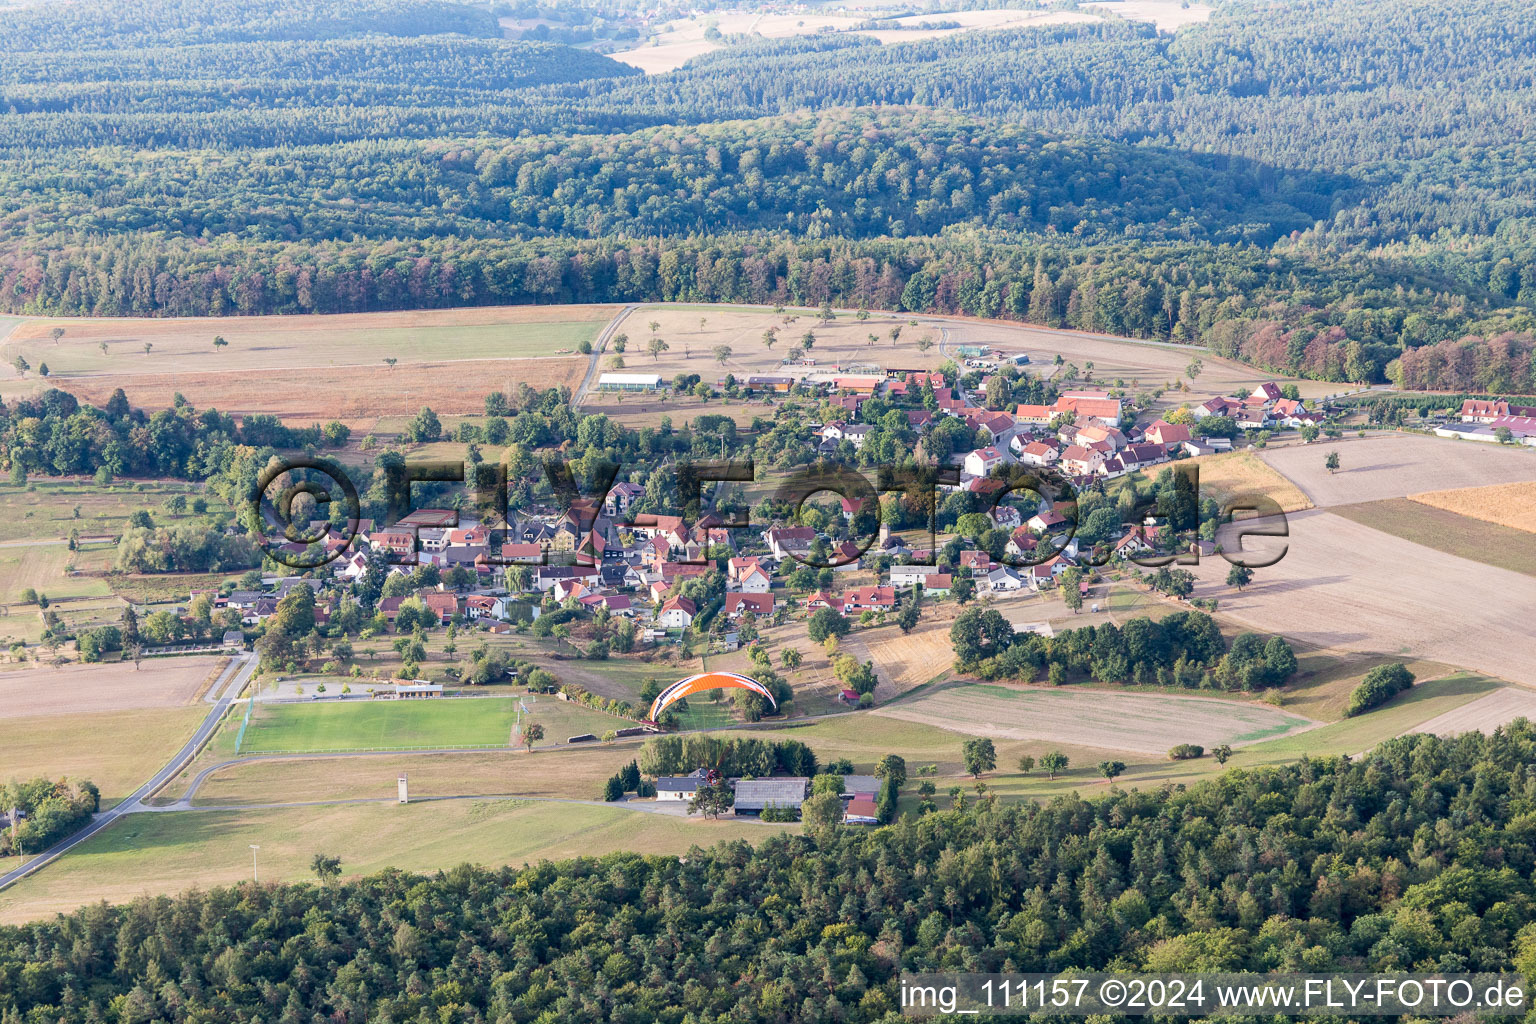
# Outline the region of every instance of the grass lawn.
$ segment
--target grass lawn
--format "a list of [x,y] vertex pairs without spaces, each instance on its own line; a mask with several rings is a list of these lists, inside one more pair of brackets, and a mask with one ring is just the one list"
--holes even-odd
[[1391,498],[1377,501],[1331,507],[1328,511],[1363,525],[1432,549],[1499,568],[1536,576],[1536,545],[1532,545],[1530,533],[1437,508],[1406,498]]
[[344,876],[362,875],[391,867],[431,873],[465,863],[523,865],[541,860],[599,855],[620,850],[675,855],[730,839],[762,840],[782,830],[800,828],[724,820],[713,822],[600,806],[508,800],[469,800],[401,805],[386,803],[301,808],[135,814],[119,821],[47,869],[0,894],[0,924],[33,920],[101,899],[122,903],[143,894],[173,893],[196,887],[235,884],[252,878],[252,845],[259,845],[258,868],[261,881],[311,881],[309,863],[317,852],[341,858]]
[[[425,699],[421,700],[349,701],[345,703],[258,703],[239,753],[334,751],[385,749],[504,747],[512,741],[517,701],[510,698]],[[572,735],[589,732],[598,734],[625,726],[624,720],[550,697],[539,697],[531,706],[532,714],[523,716],[544,726],[544,743],[562,742]]]
[[739,723],[733,711],[734,705],[728,693],[719,700],[709,700],[710,694],[700,694],[688,699],[688,707],[686,711],[678,711],[673,708],[678,720],[677,728],[681,730],[692,730],[728,727]]
[[104,808],[117,803],[158,771],[191,735],[209,710],[200,701],[196,706],[41,716],[0,720],[0,779],[68,776],[92,780],[100,789]]

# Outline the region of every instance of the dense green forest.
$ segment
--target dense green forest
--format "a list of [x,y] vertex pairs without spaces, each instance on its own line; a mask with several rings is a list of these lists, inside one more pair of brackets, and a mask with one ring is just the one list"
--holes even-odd
[[71,1020],[591,1021],[898,1020],[895,979],[902,970],[1053,971],[1075,966],[1120,970],[1536,971],[1536,847],[1536,732],[1521,720],[1488,737],[1473,732],[1450,741],[1422,734],[1393,740],[1359,760],[1309,760],[1276,769],[1228,768],[1220,777],[1188,787],[1058,798],[1047,805],[999,806],[986,798],[877,829],[845,828],[724,845],[681,858],[624,854],[493,870],[465,866],[429,877],[393,872],[335,885],[247,885],[89,908],[48,921],[0,929],[0,1016],[8,1023]]
[[[1172,34],[1113,17],[1036,29],[971,33],[887,46],[850,33],[732,44],[667,75],[647,76],[591,51],[549,42],[503,40],[491,10],[442,0],[322,4],[94,0],[18,11],[0,73],[0,310],[39,313],[163,315],[357,310],[486,303],[668,299],[839,304],[981,315],[1202,344],[1275,370],[1332,380],[1396,380],[1410,386],[1532,391],[1531,366],[1496,338],[1536,327],[1536,175],[1528,139],[1536,123],[1536,28],[1519,0],[1299,0],[1221,3],[1209,22]],[[1419,359],[1413,349],[1445,345],[1449,356]]]

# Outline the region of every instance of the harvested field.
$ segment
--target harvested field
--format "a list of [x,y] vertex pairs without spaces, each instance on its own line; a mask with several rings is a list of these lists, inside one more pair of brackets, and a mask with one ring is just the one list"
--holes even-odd
[[1353,505],[1335,506],[1333,513],[1420,545],[1476,562],[1536,577],[1536,542],[1523,531],[1472,518],[1405,498],[1398,498]]
[[1266,496],[1277,502],[1282,511],[1291,512],[1311,508],[1311,503],[1298,487],[1263,461],[1251,449],[1191,459],[1180,463],[1178,467],[1198,466],[1200,490],[1220,502],[1237,495],[1258,494]]
[[[0,379],[14,375],[9,364],[16,354],[24,354],[33,365],[46,360],[54,378],[83,374],[126,376],[175,372],[210,373],[235,370],[371,364],[389,356],[404,362],[445,361],[470,355],[482,358],[545,358],[565,352],[573,355],[580,340],[592,340],[620,306],[511,306],[353,314],[190,318],[45,318],[25,320],[5,341]],[[55,326],[66,331],[56,344],[50,337]],[[213,338],[224,337],[228,346],[215,348]]]
[[[1413,434],[1379,433],[1363,438],[1267,450],[1258,457],[1296,484],[1318,508],[1403,497],[1428,491],[1474,487],[1495,483],[1536,480],[1536,453],[1476,442],[1465,442]],[[1337,450],[1342,468],[1331,475],[1324,466],[1327,453]]]
[[137,709],[178,707],[194,701],[226,659],[219,656],[189,656],[146,660],[137,672],[131,663],[76,665],[0,672],[0,720],[26,717]]
[[1520,482],[1410,494],[1409,498],[1413,501],[1489,523],[1536,534],[1536,482]]
[[1422,723],[1415,731],[1448,737],[1471,731],[1491,733],[1500,726],[1521,717],[1536,720],[1536,693],[1520,688],[1506,687]]
[[208,711],[202,703],[195,706],[19,717],[0,713],[0,779],[67,776],[92,780],[101,791],[104,807],[109,807],[129,795],[159,770],[191,735]]
[[[1381,655],[1422,658],[1536,686],[1536,650],[1529,641],[1531,622],[1536,621],[1536,578],[1442,553],[1326,511],[1313,510],[1288,517],[1287,554],[1273,566],[1256,569],[1254,581],[1241,592],[1224,584],[1229,565],[1222,559],[1206,559],[1192,569],[1198,579],[1194,597],[1219,599],[1221,615],[1251,628],[1279,633],[1310,646]],[[1497,594],[1497,600],[1478,600],[1480,594]]]
[[841,650],[863,661],[873,660],[880,680],[875,696],[878,701],[884,701],[929,682],[949,671],[954,661],[954,651],[948,635],[953,620],[951,615],[936,616],[932,604],[924,608],[925,615],[911,634],[904,634],[892,626],[867,633],[854,631],[841,645]]
[[975,684],[955,686],[872,712],[877,715],[928,724],[966,734],[1005,739],[1036,739],[1161,755],[1178,743],[1197,743],[1209,748],[1224,742],[1234,746],[1284,735],[1311,726],[1309,720],[1263,705],[1193,697],[1091,692]]
[[178,393],[199,409],[214,408],[227,413],[266,413],[299,425],[339,420],[358,430],[372,429],[381,417],[413,415],[427,404],[440,414],[459,415],[483,412],[485,395],[494,390],[511,391],[522,381],[537,389],[564,386],[576,389],[589,365],[585,357],[538,359],[490,359],[454,362],[403,363],[391,369],[381,363],[343,367],[262,371],[255,382],[249,372],[163,373],[101,375],[52,382],[84,401],[103,405],[115,389],[121,387],[134,405],[152,409],[170,407]]

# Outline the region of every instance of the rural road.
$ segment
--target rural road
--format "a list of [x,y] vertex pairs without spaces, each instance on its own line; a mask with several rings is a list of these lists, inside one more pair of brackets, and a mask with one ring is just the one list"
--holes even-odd
[[618,327],[629,315],[639,308],[639,303],[631,303],[626,305],[609,321],[593,344],[587,372],[572,398],[572,409],[577,411],[586,396],[594,378],[597,374],[601,357]]
[[144,809],[140,802],[172,778],[189,763],[213,733],[237,695],[249,679],[258,663],[254,654],[245,654],[233,659],[210,689],[208,697],[213,700],[213,706],[194,734],[167,764],[140,788],[115,806],[97,814],[87,827],[75,833],[20,867],[0,876],[0,890],[41,869],[123,816]]

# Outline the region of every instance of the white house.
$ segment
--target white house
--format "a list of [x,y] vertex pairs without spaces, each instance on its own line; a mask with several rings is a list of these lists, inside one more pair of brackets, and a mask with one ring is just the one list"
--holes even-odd
[[1025,585],[1024,581],[1014,569],[1008,566],[999,566],[990,571],[986,578],[986,587],[989,592],[996,593],[1015,591],[1023,589]]
[[995,446],[990,446],[969,452],[964,458],[962,467],[965,474],[976,477],[985,476],[998,466],[1008,462],[1007,456]]
[[667,629],[683,629],[689,626],[696,614],[696,607],[692,601],[680,596],[669,598],[664,602],[657,617],[658,624]]
[[740,592],[748,594],[767,594],[771,589],[771,579],[767,572],[759,565],[755,563],[742,572],[738,578]]
[[936,566],[912,565],[892,565],[889,572],[889,582],[892,587],[899,588],[908,587],[927,582],[928,577],[939,574],[941,570]]

